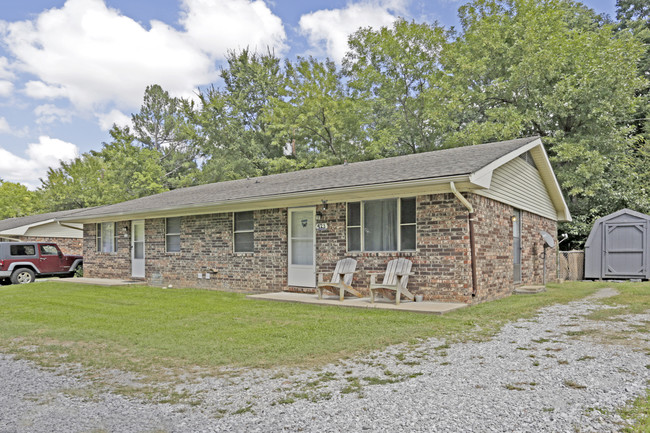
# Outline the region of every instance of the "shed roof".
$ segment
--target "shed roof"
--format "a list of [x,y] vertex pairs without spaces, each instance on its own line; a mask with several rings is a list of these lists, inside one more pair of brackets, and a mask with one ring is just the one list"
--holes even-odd
[[105,217],[111,217],[131,215],[141,215],[146,212],[197,208],[212,205],[269,199],[275,199],[307,193],[329,192],[354,188],[368,188],[372,186],[387,186],[425,180],[448,179],[461,176],[467,177],[485,168],[518,150],[537,141],[541,145],[540,137],[528,137],[518,139],[388,158],[251,178],[202,185],[174,190],[121,203],[81,211],[71,216],[61,217],[62,220],[87,222]]

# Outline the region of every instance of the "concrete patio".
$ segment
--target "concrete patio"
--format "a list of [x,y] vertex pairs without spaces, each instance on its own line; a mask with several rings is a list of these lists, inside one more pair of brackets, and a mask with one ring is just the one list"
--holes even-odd
[[249,295],[246,297],[250,299],[284,302],[292,302],[319,305],[324,305],[344,307],[403,311],[427,314],[442,314],[468,306],[468,304],[460,303],[451,303],[427,301],[421,302],[403,301],[397,306],[394,301],[383,298],[376,299],[374,304],[370,302],[370,298],[346,298],[342,303],[338,296],[330,295],[324,295],[322,300],[319,300],[316,294],[310,293],[278,292],[261,294]]

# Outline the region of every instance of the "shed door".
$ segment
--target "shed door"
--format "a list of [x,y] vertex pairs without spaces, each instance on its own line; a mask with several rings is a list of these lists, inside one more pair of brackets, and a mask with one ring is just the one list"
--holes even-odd
[[289,260],[288,267],[288,285],[292,286],[309,287],[316,287],[315,246],[315,207],[305,208],[289,209],[289,224],[288,231],[289,235],[288,256]]
[[646,274],[645,264],[647,263],[646,257],[647,251],[646,239],[647,229],[647,223],[613,223],[609,224],[605,223],[604,232],[603,252],[604,256],[603,261],[604,265],[603,276],[612,278],[623,277],[632,278],[636,277],[643,278]]

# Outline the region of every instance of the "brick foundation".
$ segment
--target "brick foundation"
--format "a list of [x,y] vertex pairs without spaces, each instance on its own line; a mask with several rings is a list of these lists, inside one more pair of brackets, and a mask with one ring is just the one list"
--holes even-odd
[[[512,207],[474,194],[466,195],[475,208],[475,230],[478,286],[476,296],[472,296],[471,266],[469,240],[468,211],[452,193],[417,196],[417,252],[346,252],[346,203],[330,203],[319,221],[327,223],[327,231],[316,231],[316,253],[317,271],[331,272],[339,258],[354,257],[358,263],[353,285],[366,294],[370,272],[384,272],[388,260],[403,256],[413,261],[413,275],[409,280],[409,289],[416,294],[422,294],[425,299],[473,303],[507,296],[514,290],[512,256]],[[314,290],[287,287],[287,208],[254,211],[255,253],[233,253],[232,213],[224,213],[183,217],[181,221],[181,252],[168,254],[165,250],[165,219],[149,219],[145,221],[146,244],[145,249],[147,281],[151,284],[158,284],[256,293],[286,290]],[[84,225],[84,259],[86,276],[106,278],[129,278],[131,274],[130,245],[130,221],[118,222],[118,244],[116,253],[99,253],[95,251],[95,224]],[[541,228],[556,237],[556,222],[522,211],[522,284],[541,284],[543,241],[537,231]],[[555,275],[555,250],[547,249],[547,279]],[[210,273],[210,279],[205,279],[205,273]]]

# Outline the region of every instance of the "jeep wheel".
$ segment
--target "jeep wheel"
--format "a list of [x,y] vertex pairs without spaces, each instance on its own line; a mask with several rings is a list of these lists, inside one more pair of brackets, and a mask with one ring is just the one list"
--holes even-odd
[[13,272],[10,278],[12,284],[25,284],[34,282],[35,278],[35,274],[31,269],[25,268],[19,268]]

